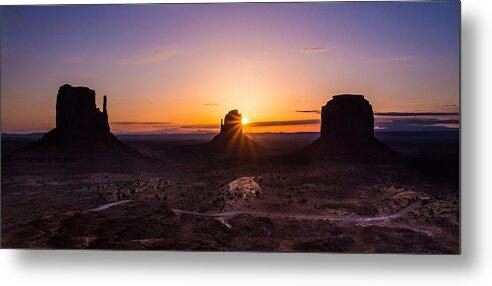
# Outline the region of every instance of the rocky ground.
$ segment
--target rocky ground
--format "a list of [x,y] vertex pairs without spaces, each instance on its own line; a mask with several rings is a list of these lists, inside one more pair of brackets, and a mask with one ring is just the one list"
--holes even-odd
[[53,172],[49,170],[2,176],[2,248],[84,248],[107,249],[154,249],[177,250],[346,252],[383,253],[459,253],[459,191],[457,179],[436,179],[414,168],[402,165],[334,163],[284,166],[272,164],[241,163],[224,160],[217,161],[197,159],[193,164],[170,160],[162,170],[136,173],[110,172],[106,173],[81,170],[77,172]]

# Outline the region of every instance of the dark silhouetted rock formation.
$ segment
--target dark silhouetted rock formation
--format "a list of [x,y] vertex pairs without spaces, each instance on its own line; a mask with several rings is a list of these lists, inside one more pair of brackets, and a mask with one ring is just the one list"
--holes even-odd
[[75,87],[65,84],[59,88],[56,105],[56,129],[62,136],[83,137],[94,137],[106,135],[110,133],[110,129],[108,121],[107,104],[107,99],[104,95],[103,109],[102,113],[96,106],[95,99],[95,91],[85,87]]
[[231,110],[225,117],[221,122],[221,126],[220,133],[213,138],[212,141],[207,144],[207,148],[212,151],[226,153],[256,153],[262,147],[249,138],[243,134],[242,129],[242,117],[237,110]]
[[31,167],[38,163],[40,168],[67,168],[71,166],[75,168],[95,170],[104,170],[125,169],[144,164],[150,161],[136,151],[120,141],[111,133],[108,121],[107,99],[104,95],[103,112],[96,107],[94,90],[84,87],[76,87],[66,84],[59,88],[56,105],[56,127],[47,133],[43,137],[32,144],[13,153],[8,160],[14,163],[8,168],[15,169],[17,165]]
[[374,117],[372,107],[363,95],[342,94],[334,96],[332,100],[328,101],[326,105],[322,107],[321,120],[321,137],[294,155],[315,160],[320,158],[324,161],[391,161],[400,155],[380,141],[374,136]]
[[334,95],[332,100],[328,101],[326,105],[322,107],[321,120],[321,138],[329,138],[333,140],[364,140],[374,137],[374,117],[372,107],[363,95],[342,94],[344,95]]
[[221,124],[220,133],[223,134],[242,134],[242,118],[241,114],[239,114],[238,110],[231,110],[225,117],[223,120],[221,118]]
[[107,101],[106,95],[104,96],[103,107],[103,111],[97,108],[95,98],[96,98],[95,91],[85,87],[72,87],[71,85],[65,84],[59,88],[56,105],[56,128],[47,133],[44,137],[32,145],[33,148],[56,151],[87,152],[106,152],[110,153],[131,152],[135,152],[116,138],[110,131],[108,120]]

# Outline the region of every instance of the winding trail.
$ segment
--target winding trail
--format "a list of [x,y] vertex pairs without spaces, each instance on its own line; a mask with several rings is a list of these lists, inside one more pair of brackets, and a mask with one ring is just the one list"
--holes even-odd
[[85,211],[86,212],[96,212],[104,210],[110,208],[114,206],[128,203],[132,201],[133,200],[121,200],[123,201],[119,201],[111,203],[106,204],[96,208]]
[[181,214],[189,215],[213,218],[224,224],[226,227],[231,228],[231,225],[227,223],[227,220],[234,218],[241,215],[248,215],[258,217],[264,217],[276,219],[293,219],[316,220],[322,220],[342,222],[365,223],[370,222],[374,223],[381,222],[391,219],[397,218],[402,216],[416,208],[421,203],[418,201],[393,214],[383,214],[376,216],[356,216],[338,217],[331,215],[316,215],[296,214],[274,213],[261,212],[242,210],[218,213],[202,213],[170,208],[177,215],[183,215]]
[[124,200],[120,201],[115,202],[102,205],[96,208],[91,209],[87,210],[79,211],[74,210],[65,212],[64,213],[54,214],[42,217],[41,219],[47,219],[52,218],[52,217],[61,215],[62,216],[72,216],[77,213],[81,213],[83,214],[91,212],[97,212],[105,210],[114,206],[125,204],[134,201],[132,200]]

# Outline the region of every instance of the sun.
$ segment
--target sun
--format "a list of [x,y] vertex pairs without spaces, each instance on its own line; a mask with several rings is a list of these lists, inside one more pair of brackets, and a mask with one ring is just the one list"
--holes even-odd
[[245,125],[249,123],[249,122],[248,118],[244,117],[243,119],[242,117],[242,124]]

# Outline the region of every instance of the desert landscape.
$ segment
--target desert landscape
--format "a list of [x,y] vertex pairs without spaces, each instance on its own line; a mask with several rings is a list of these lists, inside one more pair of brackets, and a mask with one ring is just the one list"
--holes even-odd
[[[354,148],[355,158],[344,147],[323,146],[304,157],[299,146],[309,146],[320,134],[252,134],[250,139],[240,131],[218,143],[212,136],[165,136],[161,138],[148,138],[141,136],[123,138],[124,144],[114,137],[111,142],[73,143],[69,137],[52,139],[65,141],[63,148],[50,141],[50,134],[62,133],[55,129],[34,143],[25,137],[2,135],[2,248],[59,248],[132,249],[307,252],[420,253],[459,253],[459,148],[457,132],[382,132],[375,137],[380,137],[383,151],[370,145],[362,153],[376,155],[364,158],[360,151],[366,140],[346,140],[342,145]],[[240,129],[240,114],[235,111],[227,118],[225,124]],[[357,114],[344,112],[343,125],[360,124],[350,120]],[[82,134],[79,128],[71,130],[80,142]],[[346,136],[358,136],[357,132],[344,128]],[[72,88],[68,88],[67,97],[72,97]],[[222,136],[227,135],[229,128],[223,128]],[[77,125],[86,123],[66,120]],[[125,146],[121,151],[114,144]],[[108,128],[101,133],[110,134]]]
[[303,3],[239,3],[193,4],[1,6],[1,248],[286,252],[460,254],[460,2],[455,1],[405,2],[323,2]]

